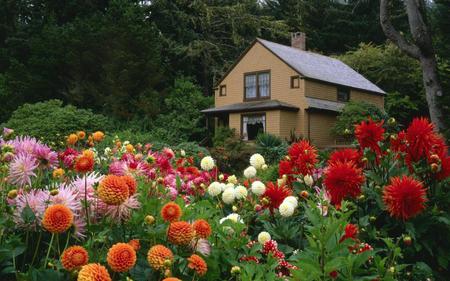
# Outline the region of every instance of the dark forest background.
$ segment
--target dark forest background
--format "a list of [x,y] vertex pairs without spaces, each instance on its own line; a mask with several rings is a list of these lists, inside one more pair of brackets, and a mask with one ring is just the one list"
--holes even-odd
[[[0,123],[8,120],[14,110],[23,104],[55,99],[105,115],[118,124],[149,128],[158,123],[167,124],[169,115],[181,111],[186,106],[193,110],[210,105],[213,85],[256,36],[285,44],[290,44],[290,32],[303,31],[307,33],[307,48],[315,52],[339,57],[389,93],[386,100],[387,113],[405,124],[414,116],[427,115],[427,109],[419,64],[387,41],[379,24],[379,1],[363,0],[336,1],[324,0],[242,0],[154,0],[150,1],[100,0],[0,0]],[[433,42],[437,53],[441,78],[446,96],[450,90],[450,1],[438,0],[427,3],[426,20],[433,33]],[[400,0],[394,6],[394,24],[407,35],[408,31],[406,16]],[[443,110],[449,112],[449,97],[440,100]],[[195,92],[182,99],[176,95],[180,92]]]

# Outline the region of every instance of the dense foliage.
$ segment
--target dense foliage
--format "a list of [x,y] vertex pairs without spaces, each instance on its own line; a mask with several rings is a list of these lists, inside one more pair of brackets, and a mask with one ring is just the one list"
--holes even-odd
[[159,148],[151,144],[134,144],[118,139],[104,149],[99,148],[106,138],[102,132],[86,133],[82,131],[69,135],[66,147],[58,151],[31,137],[16,136],[13,130],[5,128],[0,142],[2,217],[0,221],[0,276],[2,280],[161,280],[331,280],[447,280],[450,245],[447,238],[450,234],[449,199],[450,155],[442,137],[436,134],[428,120],[416,117],[406,129],[399,132],[380,121],[365,120],[355,126],[356,148],[335,150],[321,160],[316,148],[304,139],[292,144],[279,164],[267,164],[262,154],[254,154],[245,159],[243,176],[221,173],[214,158],[186,144],[175,149]]
[[[256,36],[289,45],[289,32],[304,31],[308,34],[307,45],[309,49],[329,55],[352,51],[341,58],[388,92],[386,107],[392,116],[405,126],[415,115],[427,115],[418,66],[389,44],[384,44],[385,38],[379,25],[378,5],[376,1],[281,0],[209,1],[127,1],[123,0],[103,1],[87,1],[73,0],[64,2],[49,0],[16,1],[0,0],[0,40],[0,120],[4,123],[21,104],[55,99],[83,108],[87,108],[122,121],[145,120],[148,124],[164,111],[166,97],[178,77],[193,77],[193,83],[199,86],[204,95],[211,95],[214,84]],[[427,16],[433,33],[445,92],[449,89],[449,64],[448,19],[449,3],[435,0],[427,6]],[[406,33],[405,18],[401,1],[393,1],[396,27]],[[450,103],[448,95],[444,95],[440,103],[447,110]]]
[[351,136],[353,136],[354,126],[369,117],[374,120],[377,121],[383,120],[387,121],[388,115],[382,110],[380,110],[377,106],[364,102],[360,102],[352,101],[347,103],[344,107],[342,111],[337,117],[336,123],[332,129],[332,131],[336,136],[340,136],[346,138],[352,139]]
[[105,116],[98,114],[94,114],[91,110],[79,109],[70,105],[64,106],[61,100],[50,100],[45,102],[40,102],[33,104],[25,104],[19,107],[12,115],[5,125],[6,127],[15,128],[16,133],[23,135],[30,135],[48,143],[54,146],[59,146],[64,145],[64,139],[71,133],[75,131],[79,128],[85,128],[88,132],[93,132],[100,129],[109,131],[112,127],[111,122]]

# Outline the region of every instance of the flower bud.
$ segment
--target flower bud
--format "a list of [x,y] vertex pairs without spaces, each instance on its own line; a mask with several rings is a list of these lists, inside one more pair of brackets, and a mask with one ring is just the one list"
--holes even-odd
[[432,163],[430,166],[432,172],[435,173],[439,171],[439,165],[435,163]]
[[221,181],[224,179],[224,175],[222,174],[220,174],[218,178],[219,178],[220,182]]
[[307,199],[309,197],[309,193],[305,190],[304,190],[300,192],[300,196],[305,199]]
[[412,243],[412,238],[409,236],[405,236],[403,239],[403,241],[406,246],[410,246]]
[[388,122],[388,125],[392,126],[396,124],[396,119],[392,117],[390,119],[389,117],[387,124]]
[[166,267],[170,267],[172,265],[172,261],[170,259],[166,259],[164,262],[164,266]]
[[268,200],[265,196],[261,201],[262,205],[265,206],[269,204],[270,203],[269,198]]
[[255,211],[258,212],[262,210],[262,206],[258,204],[256,204],[254,208]]
[[59,190],[55,189],[53,189],[50,191],[50,195],[53,196],[55,196],[59,194]]
[[231,274],[236,275],[234,274],[239,274],[241,270],[239,266],[233,266],[231,269]]
[[14,189],[10,191],[9,191],[7,196],[8,196],[9,199],[15,199],[17,197],[18,193],[19,192],[15,189]]
[[146,224],[150,225],[154,223],[155,219],[153,216],[149,215],[147,215],[144,220]]
[[235,212],[237,212],[238,208],[237,207],[233,205],[232,207],[232,211]]

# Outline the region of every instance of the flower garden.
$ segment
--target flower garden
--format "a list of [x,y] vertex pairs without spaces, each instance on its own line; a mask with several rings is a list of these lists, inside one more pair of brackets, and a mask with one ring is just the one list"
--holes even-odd
[[[323,153],[304,140],[291,144],[287,154],[279,163],[269,165],[261,154],[253,154],[241,176],[222,173],[211,156],[167,148],[156,152],[150,144],[133,144],[117,139],[105,149],[96,149],[106,136],[101,132],[75,132],[66,138],[67,147],[55,149],[32,137],[15,135],[13,130],[5,129],[0,140],[0,188],[2,196],[0,226],[0,280],[77,280],[81,281],[126,280],[446,280],[450,273],[450,242],[449,191],[450,159],[444,139],[434,131],[433,125],[426,119],[416,117],[408,127],[400,132],[392,122],[375,122],[369,119],[355,126],[356,146]],[[273,165],[277,166],[278,177],[270,181],[261,177]]]

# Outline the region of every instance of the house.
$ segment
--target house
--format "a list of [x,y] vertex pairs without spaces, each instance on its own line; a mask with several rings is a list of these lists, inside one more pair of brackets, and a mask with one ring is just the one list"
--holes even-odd
[[335,122],[337,115],[348,101],[364,101],[383,108],[385,92],[347,65],[337,59],[304,50],[306,38],[304,33],[298,32],[291,35],[291,46],[286,46],[258,38],[249,46],[226,73],[218,82],[214,90],[215,96],[215,107],[201,111],[215,120],[215,126],[227,126],[236,130],[244,140],[253,140],[259,132],[265,132],[273,134],[288,140],[292,134],[306,138],[319,147],[333,146],[340,143],[331,133],[331,129]]

